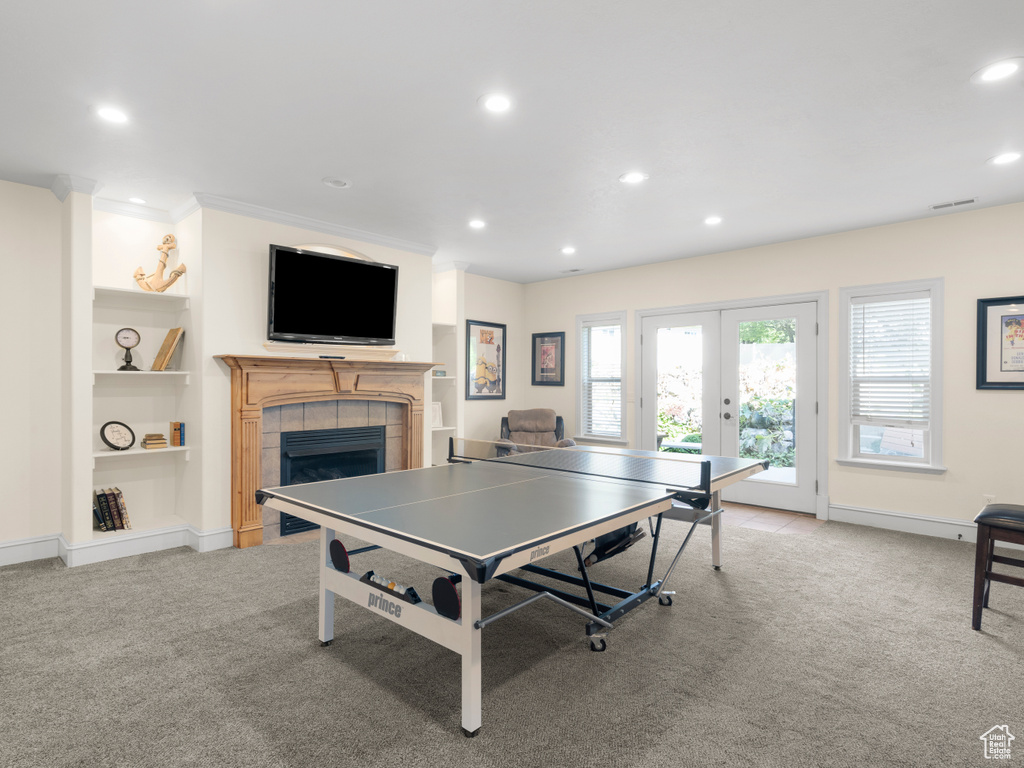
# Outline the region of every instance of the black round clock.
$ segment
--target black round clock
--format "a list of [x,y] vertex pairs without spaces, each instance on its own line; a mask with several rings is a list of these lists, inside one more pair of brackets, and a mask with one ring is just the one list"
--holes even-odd
[[133,446],[135,441],[135,435],[129,426],[121,422],[115,421],[109,421],[102,426],[100,432],[100,436],[103,442],[113,450],[127,450]]

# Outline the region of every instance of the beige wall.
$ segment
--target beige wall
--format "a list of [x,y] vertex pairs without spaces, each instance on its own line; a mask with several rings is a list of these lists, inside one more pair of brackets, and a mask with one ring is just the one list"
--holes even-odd
[[[566,331],[566,388],[528,387],[515,407],[553,407],[567,419],[567,431],[575,431],[576,315],[628,309],[627,430],[633,445],[637,444],[635,314],[637,310],[827,290],[829,294],[829,500],[831,504],[949,518],[972,519],[983,503],[982,494],[993,493],[1000,501],[1024,501],[1024,474],[1016,469],[1020,436],[1024,427],[1024,392],[975,390],[976,301],[980,298],[1024,294],[1024,204],[1016,204],[750,249],[526,285],[521,341],[534,332]],[[945,277],[944,458],[948,471],[938,476],[837,466],[837,312],[839,287],[934,277]],[[528,377],[530,363],[524,357],[522,364]]]
[[[431,302],[432,265],[430,257],[212,210],[204,210],[202,225],[203,280],[201,333],[204,431],[202,443],[203,469],[203,529],[211,529],[230,524],[230,370],[213,356],[220,354],[265,354],[269,244],[292,246],[318,244],[353,250],[375,260],[399,266],[398,311],[395,346],[412,361],[430,361],[432,353]],[[424,455],[429,457],[429,433],[424,439]],[[345,286],[339,286],[339,300],[344,300]]]
[[61,205],[50,190],[0,181],[0,268],[4,277],[4,299],[0,304],[0,325],[5,331],[5,353],[0,384],[0,399],[7,407],[4,417],[4,438],[0,443],[0,487],[4,487],[4,502],[0,507],[0,541],[11,541],[53,534],[60,529],[62,460],[61,455],[61,357],[62,343],[61,320]]
[[[469,400],[465,402],[462,437],[495,441],[499,436],[501,418],[511,409],[522,408],[527,395],[530,377],[529,338],[524,310],[525,285],[469,274],[465,274],[465,319],[506,325],[507,339],[506,361],[507,375],[505,400]],[[454,383],[460,390],[460,397],[465,397],[465,380]],[[465,349],[458,350],[463,357],[461,370],[465,371]]]

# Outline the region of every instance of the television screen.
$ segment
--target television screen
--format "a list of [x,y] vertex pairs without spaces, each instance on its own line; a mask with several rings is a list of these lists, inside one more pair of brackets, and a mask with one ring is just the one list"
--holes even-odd
[[268,340],[349,344],[394,344],[398,277],[397,266],[275,245],[270,245]]

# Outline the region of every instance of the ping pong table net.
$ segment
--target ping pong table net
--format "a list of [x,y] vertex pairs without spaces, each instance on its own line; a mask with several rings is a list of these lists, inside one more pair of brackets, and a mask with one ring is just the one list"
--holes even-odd
[[[654,484],[682,492],[688,491],[700,495],[710,494],[711,476],[711,461],[698,456],[609,448],[598,446],[574,446],[562,448],[544,446],[511,444],[507,441],[495,442],[453,437],[449,439],[449,463],[484,461],[532,467],[537,469]],[[679,499],[692,503],[688,495]]]

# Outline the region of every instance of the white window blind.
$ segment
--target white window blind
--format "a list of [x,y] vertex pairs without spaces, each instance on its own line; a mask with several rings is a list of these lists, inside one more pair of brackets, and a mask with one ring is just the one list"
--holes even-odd
[[932,338],[931,317],[931,300],[928,291],[902,295],[853,297],[850,304],[849,399],[851,423],[855,425],[911,428],[917,430],[928,430],[931,417],[932,386],[931,353]]
[[581,418],[582,434],[596,437],[621,438],[623,433],[622,414],[622,380],[623,332],[621,323],[607,320],[583,320],[581,324]]

